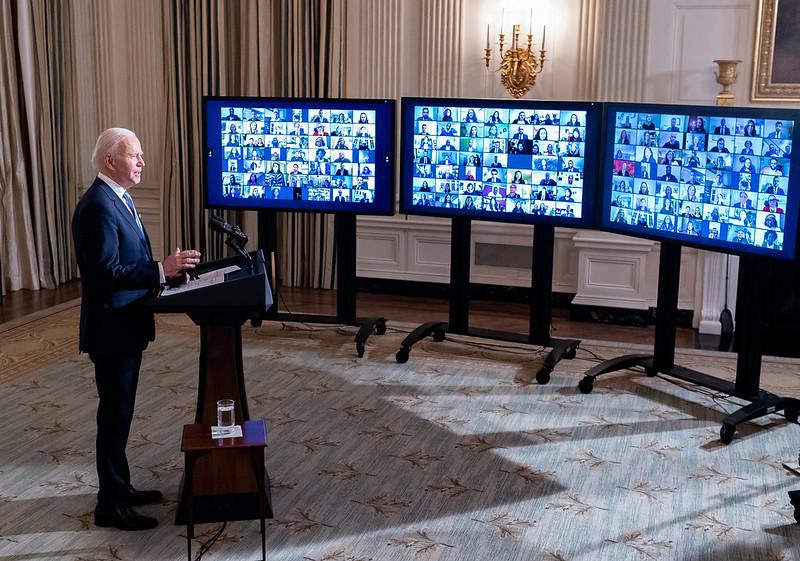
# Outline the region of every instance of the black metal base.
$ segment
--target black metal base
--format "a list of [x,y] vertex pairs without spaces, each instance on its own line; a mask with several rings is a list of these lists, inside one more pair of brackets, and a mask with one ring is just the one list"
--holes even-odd
[[420,325],[407,335],[401,343],[401,348],[396,354],[396,362],[402,364],[407,362],[413,345],[429,336],[433,336],[435,341],[444,341],[445,334],[448,329],[448,322],[429,322]]
[[754,395],[739,395],[736,390],[736,385],[732,382],[680,366],[673,366],[669,368],[658,368],[654,366],[653,354],[633,354],[619,357],[604,362],[588,370],[578,385],[579,390],[586,394],[591,393],[596,378],[603,374],[639,366],[643,368],[649,377],[660,373],[752,402],[723,418],[720,434],[720,439],[725,445],[731,442],[739,424],[770,414],[782,411],[789,422],[796,422],[800,411],[800,400],[793,398],[783,397],[761,390]]
[[386,319],[382,317],[374,318],[356,318],[352,321],[341,321],[337,316],[316,314],[301,314],[278,312],[273,312],[263,316],[251,319],[251,324],[255,327],[261,326],[262,320],[323,324],[358,326],[360,327],[354,339],[357,355],[360,359],[364,355],[366,342],[373,332],[378,335],[383,335],[386,331]]
[[[542,346],[553,348],[546,358],[542,368],[536,373],[535,377],[538,383],[545,384],[550,381],[551,372],[562,359],[574,359],[580,340],[550,338]],[[419,326],[414,330],[402,341],[400,350],[396,354],[396,361],[401,364],[407,362],[413,345],[431,335],[435,341],[441,341],[445,339],[445,335],[450,325],[446,322],[429,322]],[[471,328],[465,335],[489,339],[526,344],[541,344],[530,341],[529,336],[517,333]]]

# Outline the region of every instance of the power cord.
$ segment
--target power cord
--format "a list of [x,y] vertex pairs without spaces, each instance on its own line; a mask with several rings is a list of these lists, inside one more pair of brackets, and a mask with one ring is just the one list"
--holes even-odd
[[729,414],[731,413],[726,406],[741,407],[741,404],[734,401],[735,396],[719,392],[713,391],[701,385],[688,382],[680,381],[666,375],[657,374],[656,377],[681,388],[710,398],[724,413]]
[[290,309],[283,295],[282,291],[276,291],[282,304],[284,308],[286,313],[291,317],[289,318],[293,317],[293,313]]
[[200,561],[204,555],[209,552],[211,548],[221,536],[227,526],[227,522],[224,522],[218,530],[214,534],[211,538],[202,544],[200,549],[194,561]]

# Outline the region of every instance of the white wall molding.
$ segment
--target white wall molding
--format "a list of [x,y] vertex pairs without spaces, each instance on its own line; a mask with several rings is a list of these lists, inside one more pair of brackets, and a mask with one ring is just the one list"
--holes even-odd
[[422,35],[425,39],[421,44],[419,61],[420,95],[427,96],[458,97],[461,93],[462,56],[463,0],[421,0],[421,27]]
[[591,306],[616,307],[646,310],[652,305],[652,291],[648,291],[647,282],[648,261],[657,243],[648,240],[594,231],[581,231],[574,236],[573,241],[579,256],[576,292],[573,304]]
[[647,53],[651,47],[648,41],[648,20],[649,8],[648,3],[640,0],[603,0],[598,22],[601,27],[598,31],[600,42],[598,56],[595,60],[598,67],[598,88],[597,95],[599,100],[620,101],[640,101],[644,99],[644,89],[646,74]]

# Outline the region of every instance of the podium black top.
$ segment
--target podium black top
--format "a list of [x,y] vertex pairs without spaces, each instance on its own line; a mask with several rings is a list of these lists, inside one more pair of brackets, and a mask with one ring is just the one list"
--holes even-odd
[[203,263],[192,271],[192,279],[185,284],[175,288],[166,288],[148,304],[154,313],[187,313],[197,324],[234,323],[242,324],[248,318],[265,311],[273,302],[265,261],[262,250],[250,252],[251,262],[239,256]]

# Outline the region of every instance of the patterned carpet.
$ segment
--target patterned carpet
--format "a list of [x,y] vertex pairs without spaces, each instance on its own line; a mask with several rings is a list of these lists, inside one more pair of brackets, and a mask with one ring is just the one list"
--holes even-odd
[[[581,374],[599,360],[638,350],[634,346],[584,342],[575,360],[560,362],[547,386],[525,383],[543,356],[538,349],[456,337],[416,346],[408,363],[398,366],[393,357],[409,326],[390,323],[386,336],[370,338],[364,358],[355,358],[352,328],[273,324],[244,329],[245,368],[251,415],[267,419],[271,438],[267,454],[276,517],[268,527],[268,558],[274,561],[478,561],[598,561],[655,560],[786,561],[800,559],[800,525],[795,524],[785,491],[800,487],[800,480],[780,465],[797,457],[800,431],[777,416],[741,428],[731,446],[720,445],[717,432],[724,412],[737,408],[731,400],[629,371],[599,378],[593,393],[585,396],[575,389]],[[161,488],[171,500],[140,510],[159,519],[158,529],[133,534],[93,527],[92,520],[96,488],[93,455],[96,398],[91,362],[76,351],[77,309],[73,304],[53,314],[0,327],[0,405],[4,424],[0,460],[0,560],[137,561],[186,559],[185,528],[172,525],[181,473],[180,426],[193,421],[199,331],[181,316],[160,316],[158,341],[146,352],[129,455],[135,484],[141,488]],[[261,556],[257,522],[232,522],[204,559],[249,560]],[[790,395],[800,395],[800,362],[774,359],[764,362],[764,387]],[[677,363],[729,378],[734,373],[732,356],[689,351],[680,354]],[[203,524],[194,551],[219,527]]]

